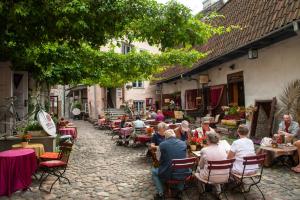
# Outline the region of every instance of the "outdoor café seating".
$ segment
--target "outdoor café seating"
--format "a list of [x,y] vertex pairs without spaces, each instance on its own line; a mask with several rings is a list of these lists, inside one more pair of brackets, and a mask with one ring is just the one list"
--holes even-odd
[[31,176],[36,172],[37,166],[37,160],[35,152],[33,149],[23,149],[19,148],[21,149],[16,149],[0,152],[0,168],[1,166],[0,175],[0,196],[11,196],[11,194],[18,190],[24,190],[28,188],[31,184],[32,180]]
[[220,187],[217,192],[218,197],[219,199],[221,195],[223,192],[227,200],[228,199],[226,193],[224,186],[227,183],[229,183],[231,172],[235,159],[227,159],[229,160],[209,161],[208,162],[208,175],[207,179],[200,176],[200,173],[195,173],[195,176],[200,183],[201,189],[202,190],[200,196],[206,194],[207,188],[207,186],[212,185],[219,185]]
[[55,176],[56,178],[54,182],[52,184],[49,191],[50,193],[54,185],[58,180],[61,181],[61,179],[65,179],[70,185],[70,182],[68,178],[64,175],[67,168],[70,154],[72,150],[72,147],[68,146],[61,146],[60,149],[61,152],[59,156],[59,159],[55,160],[44,161],[39,163],[39,170],[42,171],[42,174],[40,178],[40,182],[39,189],[41,190],[43,184],[47,179],[50,175]]
[[[241,191],[245,199],[246,199],[245,193],[251,192],[250,191],[253,186],[254,186],[258,189],[264,199],[265,199],[264,195],[262,191],[258,185],[260,183],[262,176],[263,170],[263,166],[266,156],[265,154],[260,154],[262,155],[250,156],[244,157],[243,165],[244,165],[243,171],[242,174],[232,173],[233,179],[236,181],[234,182],[238,185],[234,188],[240,188]],[[247,167],[252,166],[254,165],[258,165],[258,166],[255,173],[248,173]]]
[[[184,184],[184,186],[185,186],[187,182],[191,181],[193,178],[193,176],[192,171],[195,166],[196,162],[196,158],[194,157],[190,157],[192,158],[178,159],[173,159],[172,162],[171,167],[172,171],[172,175],[176,175],[176,177],[183,177],[180,179],[174,179],[172,178],[166,182],[168,196],[172,196],[171,187],[171,186],[180,184]],[[186,170],[185,170],[182,172],[183,169],[188,169]]]

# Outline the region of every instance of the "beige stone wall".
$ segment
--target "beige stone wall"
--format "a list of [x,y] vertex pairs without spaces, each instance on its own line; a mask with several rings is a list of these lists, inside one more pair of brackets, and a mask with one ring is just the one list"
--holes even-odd
[[[255,100],[271,99],[276,96],[278,99],[284,87],[289,81],[300,78],[300,37],[299,35],[258,50],[258,59],[248,59],[247,55],[223,64],[201,73],[205,74],[209,74],[210,81],[209,86],[223,84],[227,84],[227,75],[237,72],[242,71],[244,75],[245,99],[246,106],[256,103]],[[182,101],[184,106],[184,90],[189,89],[195,89],[197,83],[184,80],[177,81],[177,85],[173,82],[163,85],[163,93],[166,94],[171,93],[177,90],[182,92]],[[229,67],[234,63],[235,67],[233,70]]]

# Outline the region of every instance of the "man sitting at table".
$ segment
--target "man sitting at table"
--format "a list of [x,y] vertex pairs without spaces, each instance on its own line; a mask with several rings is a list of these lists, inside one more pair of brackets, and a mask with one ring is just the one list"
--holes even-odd
[[145,126],[144,120],[143,122],[140,117],[141,116],[137,116],[135,121],[133,123],[134,128],[144,128]]
[[158,131],[154,134],[153,135],[151,139],[151,142],[150,146],[152,150],[156,150],[160,143],[164,141],[165,139],[165,132],[168,128],[168,125],[166,123],[162,122],[157,125],[157,127]]
[[190,137],[190,133],[189,122],[185,120],[183,121],[182,121],[180,126],[174,130],[176,134],[176,137],[181,140],[184,141],[188,141]]
[[201,126],[202,127],[197,128],[195,132],[194,133],[194,137],[200,138],[206,136],[206,133],[209,132],[215,132],[215,130],[208,125],[210,125],[210,121],[205,119],[202,123]]
[[291,115],[286,114],[284,115],[283,116],[283,120],[279,125],[278,135],[279,134],[284,134],[287,138],[291,139],[294,135],[296,135],[299,128],[299,124],[293,120]]
[[[165,133],[166,140],[160,143],[159,147],[161,155],[160,157],[159,164],[159,168],[153,168],[152,171],[152,178],[155,184],[157,191],[157,193],[154,199],[164,199],[164,182],[172,178],[174,178],[181,179],[185,177],[178,177],[174,175],[176,174],[172,174],[171,164],[173,159],[182,159],[186,158],[187,154],[186,149],[187,151],[187,147],[186,143],[176,138],[176,136],[175,132],[171,129],[167,130]],[[183,184],[179,184],[177,190],[182,191],[184,186]],[[181,168],[180,173],[185,173],[183,172],[188,171],[188,169],[182,169]]]

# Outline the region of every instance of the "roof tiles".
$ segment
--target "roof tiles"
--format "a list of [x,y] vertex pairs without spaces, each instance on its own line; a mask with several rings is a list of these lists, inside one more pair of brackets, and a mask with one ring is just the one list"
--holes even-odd
[[[274,31],[296,20],[300,20],[300,0],[229,0],[218,12],[226,17],[224,19],[220,20],[219,25],[239,25],[243,30],[233,30],[232,32],[211,38],[207,43],[197,48],[200,51],[206,52],[209,51],[210,53],[207,57],[199,61],[193,68],[201,67],[201,65],[220,56],[231,52],[256,40],[261,38]],[[186,68],[176,66],[168,69],[164,72],[160,74],[160,77],[167,79],[177,76],[190,70]]]

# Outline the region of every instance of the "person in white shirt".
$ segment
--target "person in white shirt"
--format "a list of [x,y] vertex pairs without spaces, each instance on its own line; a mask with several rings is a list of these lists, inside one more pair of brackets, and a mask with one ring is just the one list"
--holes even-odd
[[143,122],[140,117],[141,116],[137,116],[135,121],[133,123],[134,128],[144,128],[145,126],[144,120]]
[[[248,138],[249,129],[248,129],[246,125],[240,125],[237,131],[240,138],[232,143],[231,148],[228,154],[228,159],[232,159],[234,158],[236,159],[233,165],[232,171],[233,173],[242,174],[243,172],[244,167],[243,162],[244,161],[243,157],[256,155],[253,141]],[[248,165],[245,170],[245,174],[255,174],[258,168],[258,165]]]

